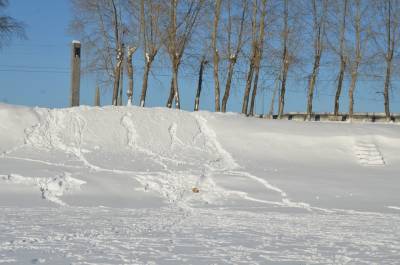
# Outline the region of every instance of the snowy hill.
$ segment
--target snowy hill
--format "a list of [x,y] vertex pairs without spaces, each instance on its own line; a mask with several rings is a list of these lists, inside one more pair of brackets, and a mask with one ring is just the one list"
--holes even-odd
[[395,124],[339,123],[275,121],[244,117],[237,114],[194,113],[158,108],[114,107],[95,108],[45,109],[0,105],[0,263],[20,264],[33,263],[58,264],[319,264],[396,264],[400,258],[400,126]]

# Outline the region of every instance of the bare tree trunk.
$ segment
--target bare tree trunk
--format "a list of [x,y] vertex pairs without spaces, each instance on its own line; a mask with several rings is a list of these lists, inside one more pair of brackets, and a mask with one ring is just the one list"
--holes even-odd
[[262,9],[260,21],[259,35],[258,36],[256,54],[255,71],[255,72],[252,95],[250,108],[249,115],[253,116],[254,112],[255,100],[257,92],[259,75],[260,68],[263,52],[264,42],[265,30],[265,26],[266,6],[267,2],[266,0],[262,0]]
[[309,120],[311,120],[311,116],[313,111],[313,98],[318,71],[320,63],[320,54],[318,55],[316,55],[314,59],[314,64],[312,73],[309,80],[308,93],[307,112],[307,117],[305,117]]
[[307,112],[306,119],[311,120],[311,116],[313,111],[313,101],[316,81],[320,65],[320,62],[323,50],[323,38],[325,23],[324,21],[325,17],[326,6],[327,2],[323,0],[323,11],[319,14],[317,5],[316,0],[313,0],[313,15],[314,25],[313,30],[315,35],[314,38],[314,61],[312,73],[309,80],[308,93],[307,108]]
[[340,97],[342,89],[344,77],[344,73],[346,68],[346,61],[341,55],[341,61],[339,74],[338,79],[338,83],[335,96],[334,115],[337,116],[338,116],[339,112]]
[[170,3],[170,14],[169,35],[169,39],[168,50],[172,66],[172,74],[170,92],[167,102],[166,106],[171,109],[174,97],[175,89],[174,87],[176,82],[174,81],[175,79],[175,59],[177,55],[177,42],[176,38],[177,24],[177,19],[176,15],[177,5],[178,4],[177,0],[171,0]]
[[172,105],[174,97],[174,83],[173,78],[171,78],[170,91],[166,106],[166,107],[171,108],[172,108]]
[[360,4],[360,0],[355,0],[356,7],[355,24],[355,57],[354,62],[352,66],[351,77],[351,82],[349,90],[349,119],[352,120],[354,111],[354,94],[356,86],[356,84],[358,76],[358,69],[361,62],[361,23]]
[[117,61],[114,72],[114,76],[113,95],[113,102],[112,102],[114,106],[117,106],[118,102],[118,95],[120,84],[121,69],[123,57],[123,52],[121,48],[119,48],[117,54]]
[[284,20],[283,41],[283,46],[282,63],[281,88],[280,92],[279,101],[278,118],[281,119],[283,115],[284,109],[285,100],[286,84],[289,67],[288,44],[289,29],[288,28],[288,0],[284,0]]
[[351,120],[353,116],[354,110],[354,93],[358,76],[358,72],[355,69],[351,76],[351,82],[348,95],[349,95],[349,119]]
[[114,71],[114,75],[113,96],[112,103],[115,107],[118,103],[118,94],[120,85],[121,69],[122,64],[123,60],[123,51],[121,42],[120,37],[119,26],[119,22],[117,10],[114,0],[110,0],[111,6],[112,4],[113,16],[113,21],[115,40],[116,45],[117,49],[116,64]]
[[195,100],[194,107],[194,111],[198,111],[199,110],[200,94],[201,96],[202,85],[203,75],[204,67],[207,63],[207,60],[204,58],[206,57],[202,57],[200,64],[199,74],[198,79],[198,83]]
[[[172,73],[171,88],[169,97],[167,103],[167,107],[171,108],[172,106],[173,100],[175,100],[175,106],[178,110],[180,107],[180,103],[178,85],[178,73],[181,56],[182,54],[177,46],[177,17],[176,12],[177,14],[177,8],[178,0],[172,0],[170,5],[171,9],[170,18],[171,18],[170,23],[170,34],[169,32],[170,43],[168,48],[172,66]],[[185,45],[182,45],[182,50]]]
[[245,18],[248,6],[246,1],[243,3],[242,12],[240,23],[239,32],[237,39],[236,46],[235,50],[232,53],[231,49],[231,45],[230,40],[231,42],[232,28],[232,19],[230,10],[230,1],[229,3],[229,7],[228,11],[229,15],[228,34],[228,43],[229,63],[224,95],[222,101],[222,112],[226,112],[227,104],[229,98],[233,74],[235,65],[236,65],[237,59],[241,50],[243,42],[243,34]]
[[236,62],[236,57],[232,55],[229,61],[228,71],[226,84],[225,88],[225,92],[222,101],[222,112],[226,112],[227,103],[229,98],[231,85],[233,74],[234,67]]
[[176,109],[180,109],[180,99],[179,95],[178,80],[178,75],[179,65],[177,65],[173,70],[173,77],[172,81],[174,89],[174,93],[175,107]]
[[152,62],[153,61],[147,60],[146,62],[144,71],[143,76],[142,91],[141,93],[140,106],[143,107],[145,106],[146,94],[147,94],[148,82],[148,78],[150,69]]
[[252,59],[249,65],[249,70],[247,76],[243,102],[242,107],[242,112],[243,114],[247,114],[248,105],[248,101],[252,83],[254,71],[254,64]]
[[[148,86],[148,78],[151,67],[156,55],[157,55],[160,43],[158,42],[160,33],[159,30],[158,17],[159,13],[157,13],[158,10],[154,7],[152,1],[146,1],[150,6],[149,14],[146,15],[150,17],[150,22],[146,23],[145,4],[145,0],[141,0],[140,5],[140,25],[141,31],[143,35],[143,48],[145,63],[145,67],[143,75],[142,87],[140,101],[139,105],[144,108],[145,104]],[[145,26],[148,25],[149,29]]]
[[257,92],[258,83],[259,75],[260,66],[257,64],[255,67],[254,72],[255,72],[254,76],[253,85],[253,89],[252,94],[250,107],[249,114],[247,115],[252,116],[254,115],[255,100]]
[[[392,1],[390,0],[385,2],[386,12],[387,10],[386,17],[386,35],[387,35],[386,39],[387,43],[386,60],[386,72],[384,88],[383,94],[384,96],[384,105],[386,120],[389,121],[391,120],[390,114],[390,110],[389,99],[390,101],[389,92],[391,79],[392,67],[393,63],[392,63],[396,41],[397,40],[396,35],[398,27],[398,18],[396,15],[392,20]],[[395,6],[399,4],[398,2],[395,2]]]
[[251,91],[251,86],[253,79],[254,72],[254,68],[256,63],[257,51],[257,35],[256,31],[257,27],[257,12],[258,8],[256,0],[253,0],[253,4],[252,25],[252,47],[250,60],[249,64],[249,68],[247,76],[246,83],[243,100],[242,107],[242,113],[247,115],[248,107],[249,96]]
[[[288,69],[289,65],[286,63],[284,63],[284,67],[282,75],[281,87],[279,100],[278,117],[280,119],[283,117],[285,101],[286,84],[287,78]],[[285,50],[286,52],[286,49]]]
[[133,54],[136,50],[136,47],[128,47],[127,65],[128,83],[128,87],[127,94],[128,100],[127,105],[129,106],[133,104],[133,84],[134,86],[133,79],[133,65],[132,60]]
[[175,58],[173,61],[172,74],[171,86],[170,93],[167,103],[167,107],[170,108],[172,107],[172,104],[175,99],[175,107],[176,109],[180,109],[180,101],[178,83],[178,79],[179,63],[179,59]]
[[219,55],[217,45],[217,36],[218,26],[221,8],[221,0],[216,0],[215,9],[214,21],[212,37],[213,58],[214,68],[214,79],[215,101],[215,111],[218,112],[220,111],[220,92],[219,75],[218,70],[219,72]]
[[340,31],[340,68],[338,78],[338,83],[335,96],[334,115],[338,117],[340,107],[339,106],[340,97],[342,89],[344,77],[344,75],[346,67],[346,60],[344,48],[344,40],[346,25],[346,16],[347,12],[348,0],[344,0],[344,5],[342,21]]
[[274,88],[273,93],[271,98],[270,107],[268,115],[269,118],[272,118],[274,111],[274,105],[277,92],[279,87],[279,82],[280,84],[279,80],[281,79],[280,75],[279,78],[275,80],[274,84]]
[[124,69],[123,58],[121,64],[120,77],[119,94],[118,101],[118,105],[121,106],[122,106],[123,102],[123,77]]
[[392,61],[391,59],[386,61],[387,65],[386,70],[385,82],[384,87],[384,104],[386,120],[389,121],[390,121],[391,117],[390,116],[389,95],[390,81],[391,77]]

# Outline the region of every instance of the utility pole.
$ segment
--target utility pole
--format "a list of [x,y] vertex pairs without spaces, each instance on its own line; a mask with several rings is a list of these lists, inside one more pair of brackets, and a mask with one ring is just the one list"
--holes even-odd
[[80,105],[80,65],[81,49],[81,45],[80,41],[73,40],[72,43],[71,65],[71,86],[70,105],[71,107]]

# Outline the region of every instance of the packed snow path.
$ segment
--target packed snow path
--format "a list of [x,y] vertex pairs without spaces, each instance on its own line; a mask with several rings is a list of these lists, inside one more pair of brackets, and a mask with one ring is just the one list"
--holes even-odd
[[[57,109],[24,108],[0,104],[0,264],[299,264],[397,264],[400,257],[400,195],[398,191],[400,166],[400,125],[355,124],[271,121],[247,118],[232,114],[192,113],[174,110],[118,107]],[[199,189],[198,193],[191,192],[193,188]]]
[[234,209],[202,209],[184,210],[172,207],[139,210],[125,209],[68,207],[59,209],[53,208],[19,209],[2,207],[0,219],[0,264],[173,264],[359,264],[397,264],[400,259],[400,217],[396,215],[372,214],[328,214],[288,213],[272,212],[264,208]]

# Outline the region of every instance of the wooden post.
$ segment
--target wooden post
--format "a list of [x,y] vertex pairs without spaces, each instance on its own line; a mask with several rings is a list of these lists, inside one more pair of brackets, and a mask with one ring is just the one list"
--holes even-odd
[[100,90],[98,86],[96,86],[95,95],[95,100],[94,105],[96,106],[100,106]]
[[70,105],[71,107],[75,106],[79,106],[80,98],[80,67],[81,47],[81,43],[78,41],[73,40],[72,44],[71,65],[71,86]]

